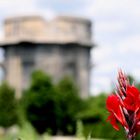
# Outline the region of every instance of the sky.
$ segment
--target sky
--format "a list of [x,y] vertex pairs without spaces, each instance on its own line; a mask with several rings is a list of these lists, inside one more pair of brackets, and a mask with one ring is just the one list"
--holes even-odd
[[95,46],[91,52],[91,64],[92,64],[90,84],[90,91],[92,95],[96,95],[102,91],[109,93],[111,89],[115,84],[118,70],[122,69],[125,73],[133,75],[137,80],[140,80],[140,29],[140,0],[80,0],[0,0],[0,39],[4,38],[3,37],[3,27],[2,25],[3,21],[6,17],[26,15],[40,15],[46,19],[50,20],[58,15],[81,16],[79,17],[89,18],[92,22],[92,29],[93,35],[92,39]]

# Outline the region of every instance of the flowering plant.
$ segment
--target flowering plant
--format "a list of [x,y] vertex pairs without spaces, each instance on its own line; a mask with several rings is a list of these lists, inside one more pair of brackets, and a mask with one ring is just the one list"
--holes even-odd
[[117,122],[118,122],[122,125],[125,130],[126,134],[128,140],[134,140],[137,134],[140,133],[140,93],[138,89],[134,85],[131,85],[126,75],[121,71],[119,71],[118,74],[118,81],[117,88],[115,92],[116,93],[109,96],[108,97],[106,101],[106,105],[108,112],[109,110],[110,115],[109,115],[107,120],[111,123],[114,129],[119,130],[119,128]]

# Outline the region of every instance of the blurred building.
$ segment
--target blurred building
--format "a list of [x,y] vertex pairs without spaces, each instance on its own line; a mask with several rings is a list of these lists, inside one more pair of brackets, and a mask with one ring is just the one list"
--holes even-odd
[[91,38],[91,22],[86,19],[71,17],[58,17],[50,21],[45,21],[42,17],[38,16],[26,16],[22,17],[10,18],[6,19],[4,24],[5,36],[4,40],[0,43],[0,47],[2,47],[5,51],[4,67],[5,69],[5,78],[11,86],[15,87],[17,96],[21,96],[21,91],[26,88],[27,88],[30,82],[30,76],[33,70],[39,69],[49,73],[53,77],[56,82],[65,75],[71,75],[77,83],[80,89],[81,97],[87,97],[89,92],[90,56],[90,51],[92,47]]

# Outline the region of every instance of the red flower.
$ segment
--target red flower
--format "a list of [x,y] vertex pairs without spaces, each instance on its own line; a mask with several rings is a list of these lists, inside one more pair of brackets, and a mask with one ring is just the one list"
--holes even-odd
[[126,123],[125,118],[122,111],[121,104],[119,98],[115,95],[110,95],[107,99],[106,105],[109,112],[110,112],[110,116],[108,117],[108,121],[109,119],[111,123],[116,130],[119,130],[118,125],[117,127],[116,121],[119,121],[121,124],[126,126]]
[[116,96],[115,94],[108,96],[106,103],[107,110],[108,110],[110,114],[107,120],[109,120],[113,127],[117,130],[119,130],[117,123],[118,121],[125,129],[127,134],[127,138],[130,140],[133,140],[136,135],[136,134],[140,133],[140,93],[138,89],[134,86],[130,85],[128,78],[120,71],[118,75],[118,84],[116,92]]
[[124,100],[124,105],[126,109],[132,111],[136,111],[140,106],[140,95],[138,89],[133,86],[128,86],[126,92],[126,98]]

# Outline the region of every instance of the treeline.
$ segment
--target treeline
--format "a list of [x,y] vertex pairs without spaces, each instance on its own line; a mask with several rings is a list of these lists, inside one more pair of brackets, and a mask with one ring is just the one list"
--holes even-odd
[[[58,82],[59,83],[54,83],[52,78],[48,75],[41,71],[35,71],[32,75],[31,80],[31,84],[28,89],[25,90],[21,99],[16,100],[14,89],[5,83],[0,86],[0,126],[4,127],[5,129],[15,124],[16,124],[22,127],[24,123],[29,122],[36,130],[39,134],[48,133],[52,135],[75,135],[79,129],[80,129],[83,136],[88,136],[89,134],[93,137],[102,138],[125,139],[125,135],[123,131],[117,132],[113,129],[111,125],[106,121],[108,114],[106,110],[105,104],[106,100],[106,94],[101,94],[97,96],[90,97],[86,99],[82,99],[80,98],[78,89],[76,85],[73,80],[69,77],[65,77]],[[77,127],[77,122],[81,122],[80,125],[81,129]]]

